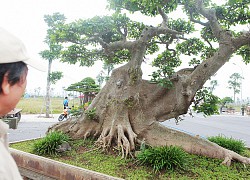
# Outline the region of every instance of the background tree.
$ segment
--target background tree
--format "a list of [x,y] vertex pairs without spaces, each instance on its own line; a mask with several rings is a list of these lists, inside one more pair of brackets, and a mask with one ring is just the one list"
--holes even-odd
[[234,102],[232,98],[230,97],[226,97],[220,100],[221,106],[221,108],[226,107],[227,104],[232,103]]
[[209,89],[211,93],[214,91],[216,86],[218,86],[218,81],[216,80],[211,80],[210,83],[210,87],[207,88]]
[[105,75],[103,70],[102,69],[98,75],[97,75],[96,79],[98,83],[99,86],[101,87],[105,79]]
[[[66,90],[67,91],[75,91],[80,93],[80,106],[84,105],[87,102],[89,102],[93,100],[95,96],[100,90],[100,86],[96,84],[94,79],[90,77],[86,77],[81,81],[70,85]],[[83,99],[82,97],[83,94]]]
[[53,41],[51,41],[50,36],[52,33],[56,31],[56,26],[64,23],[65,21],[65,17],[62,15],[58,13],[56,13],[51,16],[50,15],[46,15],[44,16],[44,20],[47,24],[48,26],[47,35],[45,39],[45,43],[48,45],[49,49],[47,50],[41,51],[40,54],[42,58],[48,60],[48,64],[47,83],[46,89],[45,104],[46,108],[45,115],[46,118],[49,118],[50,110],[50,89],[51,83],[54,84],[59,80],[62,78],[62,72],[51,72],[52,65],[52,61],[58,59],[60,55],[60,52],[62,48],[62,46],[57,43]]
[[240,91],[241,86],[241,82],[243,82],[240,80],[244,78],[238,73],[234,73],[230,76],[230,80],[228,82],[229,85],[228,88],[233,90],[233,99],[235,103],[235,99],[236,93],[237,95]]
[[[50,130],[60,130],[66,132],[73,138],[79,138],[96,137],[99,145],[106,149],[116,145],[121,151],[123,156],[127,156],[130,152],[134,152],[136,144],[145,140],[146,144],[153,146],[175,145],[180,146],[189,153],[224,159],[223,163],[229,165],[232,159],[249,164],[250,160],[204,139],[195,137],[163,126],[158,123],[187,113],[189,107],[194,99],[196,92],[200,90],[208,79],[218,71],[235,54],[242,55],[244,62],[248,63],[250,59],[249,53],[250,31],[239,32],[233,30],[241,30],[237,25],[248,24],[250,17],[248,0],[230,0],[220,7],[207,0],[185,0],[181,1],[165,0],[152,1],[148,0],[109,0],[110,8],[117,11],[112,16],[94,17],[90,19],[76,21],[60,26],[57,32],[50,37],[58,42],[62,42],[65,48],[62,52],[62,61],[73,63],[78,62],[82,65],[89,66],[93,65],[95,61],[100,60],[114,64],[125,64],[113,70],[109,80],[89,106],[89,110],[95,113],[95,118],[90,120],[89,116],[84,115],[77,121],[67,121],[54,125]],[[139,11],[144,15],[153,17],[157,16],[162,18],[162,22],[154,26],[131,20],[125,13],[124,9],[133,12]],[[141,67],[148,54],[154,54],[155,58],[152,63],[157,69],[152,75],[152,82],[143,80]],[[182,8],[187,17],[182,19],[170,19]],[[182,69],[176,72],[175,69],[180,66],[182,61],[188,61],[191,67]]]
[[39,97],[41,89],[41,87],[37,87],[39,88],[35,88],[34,91],[35,92],[35,96]]
[[109,79],[111,71],[114,69],[114,65],[112,64],[110,64],[104,63],[103,67],[103,71],[102,69],[101,71],[97,76],[96,78],[98,83],[99,83],[100,88],[101,86],[104,81],[104,79],[106,83]]

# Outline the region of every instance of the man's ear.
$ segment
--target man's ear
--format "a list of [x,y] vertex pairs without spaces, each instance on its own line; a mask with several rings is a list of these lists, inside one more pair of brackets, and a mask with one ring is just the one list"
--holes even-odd
[[4,95],[8,95],[10,91],[10,84],[9,84],[7,75],[4,75],[2,85],[2,92]]

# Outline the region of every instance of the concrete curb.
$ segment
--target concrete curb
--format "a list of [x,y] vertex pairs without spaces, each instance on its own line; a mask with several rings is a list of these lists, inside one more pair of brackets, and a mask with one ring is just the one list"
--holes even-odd
[[41,179],[49,179],[82,180],[89,179],[94,180],[123,180],[120,178],[118,178],[97,172],[74,166],[56,161],[46,158],[32,154],[21,151],[11,148],[10,149],[11,155],[12,155],[19,169],[22,176],[36,180]]

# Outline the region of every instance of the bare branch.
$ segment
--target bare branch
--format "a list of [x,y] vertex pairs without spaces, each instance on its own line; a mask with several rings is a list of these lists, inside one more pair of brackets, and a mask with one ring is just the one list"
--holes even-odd
[[209,24],[210,23],[206,22],[205,23],[197,20],[195,19],[194,18],[192,12],[190,12],[190,21],[195,22],[193,23],[197,23],[203,26],[208,26]]
[[179,32],[168,28],[166,27],[150,27],[146,29],[142,32],[141,38],[138,40],[144,42],[144,43],[151,39],[152,37],[157,36],[161,34],[171,34],[175,37],[179,37],[179,35],[183,35],[183,32]]
[[220,32],[222,32],[222,29],[219,23],[218,22],[216,15],[215,10],[211,9],[207,9],[205,8],[203,3],[202,0],[196,0],[196,7],[199,12],[205,17],[209,20],[210,26],[212,30],[214,35],[219,39],[221,38],[220,36]]
[[209,44],[210,48],[214,48],[213,47],[209,40],[203,36],[200,36]]
[[168,20],[168,16],[165,14],[161,8],[158,8],[159,13],[161,16],[163,20],[161,26],[163,27],[167,27]]

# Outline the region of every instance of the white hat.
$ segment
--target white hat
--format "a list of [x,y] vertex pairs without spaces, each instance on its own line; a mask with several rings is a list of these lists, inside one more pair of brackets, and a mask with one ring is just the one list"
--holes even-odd
[[38,60],[31,59],[28,55],[26,51],[26,49],[22,41],[4,29],[0,27],[0,64],[8,63],[19,62],[21,61],[28,65],[29,65],[36,69],[41,71],[45,71],[45,68],[41,62],[40,64]]

